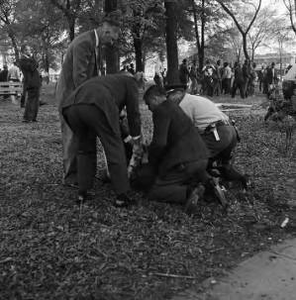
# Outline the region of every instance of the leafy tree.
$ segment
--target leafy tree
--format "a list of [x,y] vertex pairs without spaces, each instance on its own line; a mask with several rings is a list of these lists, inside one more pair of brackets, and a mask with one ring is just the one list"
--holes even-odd
[[221,20],[225,19],[225,13],[221,12],[220,5],[218,8],[218,4],[212,1],[206,0],[190,0],[187,6],[190,13],[193,17],[194,21],[194,28],[196,47],[198,51],[198,55],[199,67],[200,71],[203,67],[205,58],[205,53],[207,49],[207,56],[211,56],[211,49],[214,45],[217,50],[218,43],[216,46],[213,40],[220,40],[218,33],[222,30],[220,26]]
[[7,36],[10,40],[15,53],[15,55],[17,58],[19,57],[18,42],[16,27],[15,27],[17,23],[16,14],[16,6],[18,1],[16,0],[1,0],[0,3],[0,26],[1,30],[5,32]]
[[51,6],[49,2],[44,3],[42,0],[26,0],[24,1],[20,1],[16,9],[19,16],[18,32],[20,33],[22,43],[29,43],[39,54],[41,68],[48,72],[50,67],[54,69],[57,67],[56,58],[58,56],[57,52],[61,52],[64,47],[64,41],[61,37],[67,24],[64,24],[61,12],[57,9]]
[[[243,51],[246,59],[250,59],[248,52],[247,40],[247,36],[250,30],[256,19],[261,8],[262,0],[258,0],[257,6],[253,1],[247,0],[239,0],[241,1],[233,0],[216,0],[221,6],[226,13],[231,17],[238,29],[242,36],[243,46]],[[249,9],[253,9],[253,13],[251,15],[250,13],[246,14],[245,12],[251,10]],[[252,18],[248,19],[248,17],[249,16]]]
[[[136,64],[136,71],[143,71],[145,62],[145,54],[150,50],[157,48],[157,42],[159,46],[163,42],[164,32],[163,27],[164,29],[164,9],[160,1],[150,0],[146,1],[140,0],[128,0],[121,8],[123,12],[123,24],[125,29],[124,36],[125,42],[122,41],[127,54],[132,57],[134,52]],[[131,47],[127,47],[128,44],[133,46]]]
[[50,0],[51,3],[62,12],[67,21],[68,27],[68,32],[69,40],[71,41],[74,39],[75,35],[75,31],[76,23],[80,13],[82,12],[84,7],[82,1],[84,0]]
[[254,60],[255,55],[255,51],[272,37],[273,33],[273,24],[277,24],[277,26],[278,26],[276,18],[274,18],[275,12],[276,11],[272,10],[268,7],[266,7],[259,13],[257,18],[253,25],[248,34],[248,38],[250,43],[251,59],[252,60]]
[[295,21],[296,15],[296,0],[283,0],[283,2],[288,12],[291,25],[291,27],[295,34],[296,34],[296,19]]

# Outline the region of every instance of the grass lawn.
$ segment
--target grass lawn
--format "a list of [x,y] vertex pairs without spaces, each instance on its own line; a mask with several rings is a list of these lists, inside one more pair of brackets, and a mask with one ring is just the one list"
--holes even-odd
[[[273,244],[296,235],[296,167],[296,153],[295,132],[289,148],[285,150],[285,135],[277,124],[263,124],[264,109],[260,105],[265,99],[258,96],[241,101],[238,96],[235,101],[247,104],[255,104],[255,108],[244,112],[232,111],[230,115],[236,119],[242,139],[236,150],[236,163],[239,169],[251,175],[252,185],[246,194],[235,188],[229,189],[227,195],[231,207],[226,214],[218,204],[203,205],[195,216],[188,217],[183,211],[182,207],[148,201],[137,193],[138,205],[129,209],[116,209],[111,204],[113,194],[108,185],[104,185],[98,180],[96,184],[96,199],[81,207],[74,205],[76,191],[61,186],[62,164],[59,119],[53,95],[53,85],[43,87],[42,99],[48,103],[39,109],[38,123],[21,123],[23,110],[6,100],[0,100],[0,258],[0,299],[129,299],[148,300],[169,299],[182,290],[189,289],[199,291],[204,288],[203,282],[207,279],[217,278],[244,259]],[[150,115],[142,104],[143,130],[148,140],[152,131]],[[215,97],[215,102],[235,102],[228,97]],[[286,216],[290,217],[288,225],[281,229],[281,223]],[[98,161],[98,177],[102,171],[102,160]]]

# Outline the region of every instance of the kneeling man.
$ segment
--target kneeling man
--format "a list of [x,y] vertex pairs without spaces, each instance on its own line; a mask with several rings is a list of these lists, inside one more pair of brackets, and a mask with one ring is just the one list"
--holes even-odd
[[161,87],[157,86],[153,86],[148,89],[144,95],[144,99],[150,111],[152,111],[154,128],[152,141],[149,147],[148,154],[148,166],[155,171],[155,180],[148,194],[149,199],[184,204],[186,208],[197,202],[204,192],[204,186],[208,185],[211,179],[206,170],[208,162],[209,153],[205,144],[190,119],[177,104],[167,100],[166,95],[166,91]]

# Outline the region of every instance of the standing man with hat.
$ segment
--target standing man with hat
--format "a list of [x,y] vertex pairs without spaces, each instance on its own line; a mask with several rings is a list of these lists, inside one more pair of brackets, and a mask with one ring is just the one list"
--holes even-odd
[[[70,44],[65,56],[56,91],[56,96],[60,113],[63,150],[63,166],[64,172],[63,183],[66,185],[77,185],[77,161],[78,141],[69,127],[61,114],[61,110],[65,101],[75,89],[87,80],[93,77],[101,75],[102,57],[102,48],[108,44],[112,45],[118,38],[120,32],[118,20],[110,17],[106,17],[98,28],[85,32],[76,37]],[[95,152],[96,144],[93,144],[93,151]]]

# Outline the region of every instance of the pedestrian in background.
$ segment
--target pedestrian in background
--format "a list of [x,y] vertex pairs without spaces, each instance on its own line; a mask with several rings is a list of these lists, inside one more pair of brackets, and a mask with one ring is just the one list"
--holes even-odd
[[[20,82],[20,71],[17,65],[16,61],[15,60],[10,68],[9,67],[8,74],[8,81],[15,82]],[[13,104],[16,104],[16,100],[15,95],[11,95],[11,100]]]
[[189,79],[189,74],[190,76],[189,71],[187,65],[187,59],[183,59],[182,63],[179,68],[179,77],[180,83],[187,86]]
[[23,122],[37,122],[37,117],[39,105],[39,99],[41,83],[40,76],[38,69],[38,63],[32,54],[32,50],[30,46],[25,43],[21,48],[21,52],[22,54],[18,64],[23,74],[24,80],[24,92],[27,93],[27,98],[25,104],[25,109],[23,118]]

